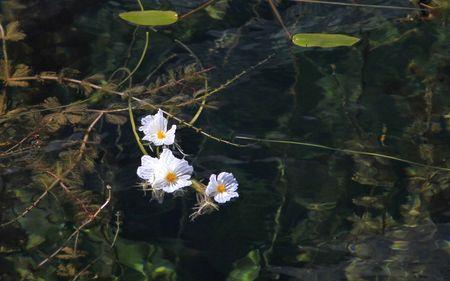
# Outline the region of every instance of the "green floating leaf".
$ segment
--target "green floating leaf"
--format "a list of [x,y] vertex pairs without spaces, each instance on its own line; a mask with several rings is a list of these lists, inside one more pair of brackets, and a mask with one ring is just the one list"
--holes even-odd
[[218,20],[223,20],[224,16],[225,17],[227,10],[229,6],[228,0],[219,0],[219,1],[212,5],[208,6],[205,10],[211,18]]
[[178,19],[178,15],[176,12],[172,11],[148,10],[144,11],[134,11],[126,12],[119,14],[120,18],[134,24],[146,26],[162,26],[169,25],[175,23]]
[[118,239],[116,243],[116,249],[118,262],[123,265],[122,272],[124,278],[120,280],[140,280],[144,281],[157,280],[173,281],[176,280],[176,273],[173,264],[163,258],[163,254],[161,249],[149,244],[141,242],[136,242],[124,239]]
[[335,34],[313,33],[301,33],[295,34],[292,38],[293,44],[303,47],[315,47],[330,48],[344,46],[351,46],[355,44],[361,40],[356,37],[340,34]]
[[250,252],[244,257],[235,262],[233,266],[233,270],[229,274],[227,281],[252,281],[258,278],[261,269],[260,262],[260,255],[258,249]]

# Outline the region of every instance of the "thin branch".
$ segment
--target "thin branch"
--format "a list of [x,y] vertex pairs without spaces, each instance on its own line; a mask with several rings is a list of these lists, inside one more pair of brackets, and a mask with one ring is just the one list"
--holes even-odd
[[[90,99],[91,98],[86,98],[88,99],[81,100],[71,103],[64,105],[48,108],[41,109],[37,110],[27,110],[23,112],[21,112],[17,114],[0,120],[0,124],[2,124],[11,120],[12,119],[20,117],[28,114],[32,114],[42,112],[49,111],[53,111],[53,110],[65,108],[77,105],[82,104],[89,101]],[[11,79],[8,80],[11,81]]]
[[450,172],[450,168],[443,167],[430,165],[425,164],[405,159],[388,155],[371,152],[354,150],[350,149],[344,149],[332,147],[316,144],[304,142],[288,140],[284,140],[264,139],[249,137],[240,136],[236,136],[237,139],[250,140],[258,142],[274,143],[294,145],[297,145],[322,149],[340,152],[348,154],[369,156],[372,157],[377,157],[396,161],[401,162],[412,165],[417,166],[443,171]]
[[[186,80],[186,78],[182,78],[182,79],[177,80],[163,85],[156,88],[151,89],[145,92],[145,93],[154,94],[166,88],[181,84],[181,82],[187,81]],[[208,67],[210,68],[203,69],[200,71],[193,73],[193,74],[197,75],[205,73],[215,68],[213,67]]]
[[120,230],[120,213],[118,210],[115,215],[116,217],[116,222],[115,220],[116,228],[116,229],[113,240],[110,246],[112,247],[110,248],[113,248],[117,240]]
[[76,275],[74,277],[72,280],[73,281],[75,281],[81,276],[94,264],[99,260],[101,256],[99,256],[96,258],[87,265]]
[[86,205],[82,200],[77,197],[73,195],[69,187],[66,186],[62,178],[59,177],[55,174],[49,171],[46,171],[46,173],[47,173],[56,179],[59,180],[59,184],[62,188],[68,195],[71,198],[77,202],[81,207],[85,213],[86,215],[90,215],[90,212]]
[[179,15],[179,20],[183,19],[203,9],[204,9],[212,4],[218,0],[210,0],[202,4],[198,7],[180,16]]
[[285,25],[279,12],[272,0],[268,0],[270,6],[273,12],[279,23],[282,27],[289,41],[290,39],[291,41],[292,37],[291,33],[290,33]]
[[[188,51],[191,55],[197,62],[202,70],[204,69],[203,65],[199,57],[186,45],[182,42],[176,39],[174,41],[180,45]],[[193,125],[197,120],[200,116],[206,104],[206,95],[205,95],[197,111],[189,123]],[[207,94],[209,90],[208,87],[208,80],[205,76],[204,78],[204,90]]]
[[[118,85],[118,87],[120,86],[129,79],[133,76],[133,75],[138,69],[142,63],[146,54],[147,50],[148,50],[150,33],[147,31],[146,30],[145,44],[141,54],[141,56],[137,64],[133,70],[129,73],[127,77],[122,80]],[[141,11],[144,11],[144,8],[142,3],[141,0],[137,0],[138,4],[140,7]],[[135,34],[133,34],[133,41],[135,38]]]
[[249,72],[254,70],[255,69],[268,61],[273,57],[276,55],[273,53],[266,58],[254,65],[244,70],[240,73],[235,76],[224,83],[217,88],[201,96],[194,99],[178,105],[179,107],[187,105],[203,99],[210,96],[215,94],[223,90]]
[[163,60],[159,65],[152,70],[152,71],[145,79],[141,84],[146,84],[157,71],[169,61],[178,55],[175,54],[173,54]]
[[387,9],[404,10],[423,11],[427,11],[427,9],[408,7],[399,6],[379,5],[362,4],[352,3],[348,3],[329,1],[309,0],[292,0],[290,1],[297,2],[307,3],[316,4],[320,4],[337,5],[344,6],[357,7],[372,8]]
[[133,70],[129,73],[127,77],[122,80],[118,85],[119,86],[120,86],[129,79],[131,78],[141,65],[145,57],[147,50],[148,50],[150,34],[148,31],[146,31],[145,44],[139,60],[137,64]]
[[4,72],[5,77],[4,82],[6,85],[8,82],[9,76],[10,74],[8,58],[6,42],[6,37],[3,26],[0,22],[0,34],[2,39],[2,47],[4,63]]
[[2,46],[4,65],[4,75],[5,77],[4,82],[5,86],[2,90],[2,95],[0,99],[0,115],[2,115],[6,112],[7,106],[7,96],[6,87],[9,77],[10,74],[7,50],[5,33],[4,30],[3,26],[0,22],[0,33],[2,40]]
[[108,193],[107,198],[105,202],[101,205],[93,215],[78,227],[76,229],[63,243],[61,246],[50,255],[38,264],[36,269],[40,268],[41,267],[47,263],[61,251],[71,239],[77,235],[81,230],[93,221],[95,220],[95,219],[104,208],[108,205],[111,200],[112,196],[112,188],[108,185],[106,186]]

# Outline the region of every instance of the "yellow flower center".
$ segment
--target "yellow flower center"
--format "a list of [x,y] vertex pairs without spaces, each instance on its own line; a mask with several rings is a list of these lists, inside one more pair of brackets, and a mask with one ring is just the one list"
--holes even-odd
[[172,172],[168,172],[166,176],[166,181],[170,184],[174,184],[177,180],[177,176],[176,174]]
[[217,192],[222,193],[226,191],[225,185],[223,184],[218,184],[216,188]]
[[157,132],[157,138],[161,140],[162,139],[164,139],[166,135],[164,131],[160,130]]

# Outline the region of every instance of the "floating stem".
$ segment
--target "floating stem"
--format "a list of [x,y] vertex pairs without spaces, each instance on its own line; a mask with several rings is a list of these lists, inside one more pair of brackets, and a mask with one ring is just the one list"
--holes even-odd
[[438,170],[450,172],[450,168],[429,165],[397,157],[388,155],[371,152],[362,151],[347,149],[336,148],[328,146],[304,142],[288,140],[284,140],[264,139],[248,137],[240,136],[235,137],[238,139],[250,140],[259,142],[274,143],[294,145],[297,145],[322,149],[341,152],[349,154],[376,157],[392,160],[405,163],[416,166],[424,167]]

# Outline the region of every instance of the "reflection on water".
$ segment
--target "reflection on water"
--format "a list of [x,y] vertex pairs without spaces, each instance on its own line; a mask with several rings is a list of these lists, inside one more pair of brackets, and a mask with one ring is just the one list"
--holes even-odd
[[[104,218],[113,230],[120,221],[120,232],[116,250],[105,252],[102,264],[94,264],[91,271],[107,281],[109,274],[125,280],[285,280],[450,280],[449,173],[380,158],[348,154],[292,145],[258,143],[248,148],[237,148],[207,140],[187,129],[180,130],[183,148],[197,168],[197,177],[202,178],[217,170],[231,171],[240,181],[240,198],[217,212],[203,216],[192,222],[187,219],[195,202],[194,195],[166,199],[161,206],[137,189],[135,171],[141,157],[129,128],[105,125],[100,138],[106,139],[96,153],[100,155],[86,179],[82,190],[99,195],[103,181],[112,185],[114,202],[109,215]],[[300,140],[335,147],[386,154],[434,166],[445,166],[449,155],[450,63],[448,23],[438,18],[431,20],[418,19],[415,13],[403,10],[358,8],[277,1],[286,25],[291,32],[323,32],[352,34],[362,38],[362,43],[353,48],[321,49],[304,49],[291,46],[265,1],[231,1],[221,1],[226,13],[222,20],[213,19],[204,11],[174,27],[153,35],[151,48],[134,81],[143,81],[165,58],[177,55],[155,74],[160,76],[169,68],[192,63],[192,56],[173,40],[179,39],[191,49],[206,67],[214,67],[209,73],[211,87],[217,87],[245,70],[243,76],[211,100],[211,108],[202,115],[199,126],[223,137],[244,136],[275,139]],[[119,11],[138,9],[135,1],[9,1],[1,3],[4,20],[19,19],[27,36],[25,43],[10,49],[11,57],[18,57],[37,71],[72,68],[88,75],[99,72],[109,75],[124,64],[135,65],[144,42],[144,30],[136,30],[117,18]],[[32,239],[62,239],[62,233],[74,223],[66,219],[64,224],[52,224],[64,220],[64,214],[51,214],[52,205],[32,212],[21,223],[22,228],[2,230],[2,237],[6,237],[0,248],[0,279],[10,280],[21,262],[33,266],[45,256],[29,244]],[[27,172],[4,162],[0,189],[11,188],[22,202],[4,204],[2,218],[11,216],[8,209],[22,210],[37,195],[16,188],[21,185]],[[70,140],[79,141],[84,136],[79,132],[63,131],[58,136],[44,140],[43,148],[49,159],[66,148]],[[64,104],[80,98],[62,86],[46,85],[46,90],[14,102],[37,103],[49,96],[57,96]],[[144,1],[146,7],[173,9],[185,13],[203,1]],[[107,230],[96,233],[87,231],[85,239],[97,245],[85,250],[81,244],[82,265],[90,264]],[[55,267],[35,276],[70,276],[69,258],[56,261]],[[409,6],[405,1],[374,1],[369,4]],[[33,229],[40,228],[33,221],[44,220],[49,227],[33,236]],[[45,245],[44,253],[54,248],[35,240],[35,245]],[[115,100],[104,98],[92,107]],[[269,57],[269,61],[256,68],[250,68]]]

